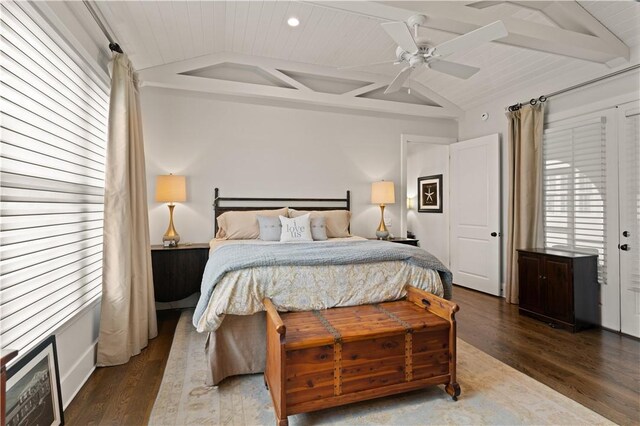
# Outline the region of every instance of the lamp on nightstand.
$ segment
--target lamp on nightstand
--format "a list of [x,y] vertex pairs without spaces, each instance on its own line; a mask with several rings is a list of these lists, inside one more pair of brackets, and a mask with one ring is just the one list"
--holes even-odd
[[156,202],[167,202],[168,204],[170,215],[168,228],[163,237],[163,245],[171,247],[176,247],[180,239],[179,234],[175,231],[173,220],[174,202],[186,202],[186,180],[185,176],[171,175],[157,175],[156,182]]
[[372,183],[371,194],[371,204],[380,204],[381,214],[381,220],[377,230],[376,231],[376,235],[378,239],[388,239],[389,234],[384,221],[384,213],[385,205],[395,203],[394,183],[390,181],[381,181]]

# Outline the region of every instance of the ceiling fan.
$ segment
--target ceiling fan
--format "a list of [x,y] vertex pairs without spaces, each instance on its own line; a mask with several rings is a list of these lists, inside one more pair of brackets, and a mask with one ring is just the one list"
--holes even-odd
[[[380,24],[387,33],[398,45],[396,52],[397,60],[378,63],[369,65],[377,65],[386,63],[405,64],[404,68],[400,71],[384,92],[386,94],[398,91],[417,67],[423,65],[434,70],[466,80],[479,71],[479,68],[448,61],[441,59],[451,54],[471,49],[483,43],[492,41],[509,35],[503,21],[497,21],[450,40],[434,47],[429,45],[426,39],[418,36],[418,28],[426,23],[427,19],[426,15],[412,15],[406,24],[402,22],[390,22]],[[407,25],[414,29],[413,36]],[[364,66],[363,65],[342,68],[354,68]]]

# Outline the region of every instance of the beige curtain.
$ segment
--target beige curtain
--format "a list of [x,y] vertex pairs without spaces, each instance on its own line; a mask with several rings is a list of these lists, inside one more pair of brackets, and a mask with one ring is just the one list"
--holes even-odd
[[542,210],[542,154],[544,103],[539,103],[533,106],[527,105],[516,111],[506,113],[509,120],[509,188],[507,260],[506,299],[508,303],[517,304],[519,300],[518,285],[517,249],[542,247],[543,241]]
[[144,151],[137,75],[125,54],[113,53],[109,118],[104,207],[103,278],[100,328],[98,345],[97,364],[103,366],[123,364],[147,346],[149,339],[157,336],[157,327],[151,266]]

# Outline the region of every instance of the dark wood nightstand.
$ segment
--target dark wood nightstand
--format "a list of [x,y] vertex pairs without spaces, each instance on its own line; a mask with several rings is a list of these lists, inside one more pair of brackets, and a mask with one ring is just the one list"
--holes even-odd
[[198,243],[187,245],[180,245],[174,248],[165,248],[161,245],[152,245],[151,250],[155,297],[157,302],[169,302],[181,300],[199,291],[204,270],[209,254],[209,243]]
[[[392,239],[384,240],[379,240],[381,241],[386,241],[396,243],[404,244],[419,247],[419,241],[418,239],[408,238],[390,238]],[[371,240],[378,240],[377,238],[368,238]]]

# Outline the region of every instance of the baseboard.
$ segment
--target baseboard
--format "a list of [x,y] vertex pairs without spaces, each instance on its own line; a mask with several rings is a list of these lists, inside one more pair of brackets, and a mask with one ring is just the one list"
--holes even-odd
[[82,383],[75,391],[65,403],[63,403],[63,409],[65,409],[65,410],[79,392],[82,388],[82,387],[88,380],[91,375],[92,375],[96,368],[95,364],[94,367],[88,372],[86,376],[82,381]]
[[63,399],[63,406],[65,410],[94,371],[96,367],[96,363],[97,339],[78,359],[76,362],[64,377],[61,377],[61,387]]

